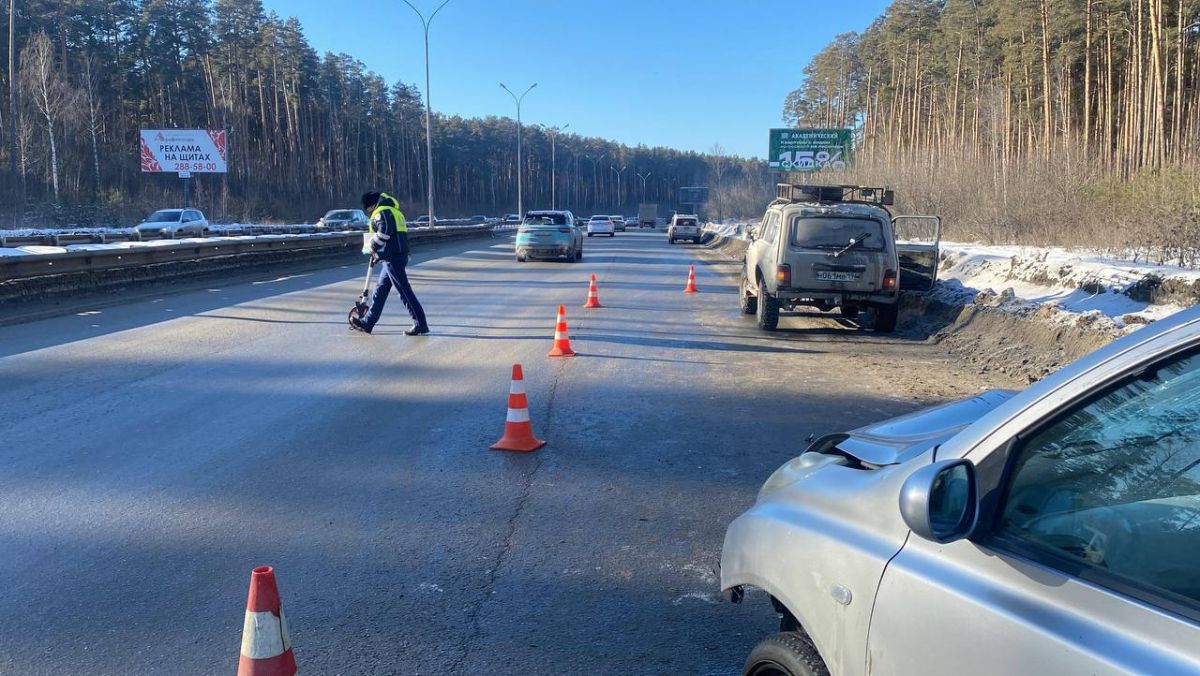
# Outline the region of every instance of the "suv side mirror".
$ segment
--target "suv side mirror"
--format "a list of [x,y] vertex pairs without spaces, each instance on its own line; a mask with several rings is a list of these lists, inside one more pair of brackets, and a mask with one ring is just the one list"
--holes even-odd
[[921,467],[910,475],[901,488],[899,506],[904,521],[915,534],[925,539],[944,544],[967,537],[974,529],[978,514],[976,477],[974,466],[970,461],[958,459],[940,461]]

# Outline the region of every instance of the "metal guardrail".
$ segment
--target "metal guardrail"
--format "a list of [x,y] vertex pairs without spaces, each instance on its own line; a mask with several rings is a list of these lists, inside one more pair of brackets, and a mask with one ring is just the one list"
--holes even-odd
[[[11,280],[84,271],[95,271],[144,266],[153,264],[199,260],[224,256],[279,251],[332,250],[343,249],[361,252],[363,232],[334,232],[330,233],[311,233],[304,236],[284,236],[275,238],[235,240],[214,238],[207,240],[180,242],[176,244],[99,250],[82,250],[52,253],[0,257],[0,282]],[[410,231],[409,238],[415,240],[449,239],[477,233],[484,234],[494,231],[491,225],[424,228]]]

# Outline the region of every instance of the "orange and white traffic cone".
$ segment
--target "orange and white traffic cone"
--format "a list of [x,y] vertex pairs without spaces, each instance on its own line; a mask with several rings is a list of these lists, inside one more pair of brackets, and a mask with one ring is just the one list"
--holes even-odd
[[697,293],[698,289],[696,286],[695,280],[694,265],[690,265],[689,270],[687,284],[684,290],[684,293]]
[[554,340],[554,346],[547,356],[552,357],[569,357],[576,356],[576,353],[572,350],[568,334],[568,328],[565,315],[565,307],[559,304]]
[[268,566],[253,568],[249,590],[237,676],[292,676],[298,672],[277,587],[273,568]]
[[591,276],[587,301],[583,307],[586,309],[599,308],[603,307],[600,302],[598,296],[598,290],[596,280],[596,275],[592,274]]
[[528,410],[528,403],[524,387],[522,366],[514,363],[512,370],[512,379],[508,401],[508,407],[503,437],[489,448],[494,450],[530,452],[542,447],[546,442],[538,439],[533,435]]

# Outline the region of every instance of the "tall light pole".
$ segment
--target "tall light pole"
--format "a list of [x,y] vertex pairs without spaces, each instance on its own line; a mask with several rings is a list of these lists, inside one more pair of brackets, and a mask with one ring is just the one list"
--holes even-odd
[[652,172],[648,172],[644,175],[637,171],[636,174],[642,182],[643,193],[642,191],[642,201],[645,202],[647,198],[647,182],[648,178],[652,175]]
[[425,66],[425,78],[426,82],[425,95],[426,110],[425,119],[427,150],[427,210],[430,227],[434,225],[434,181],[432,156],[431,113],[429,39],[430,25],[433,19],[450,0],[444,0],[427,19],[409,0],[403,0],[417,15],[422,23],[424,34]]
[[522,175],[523,171],[522,164],[521,139],[521,104],[525,96],[537,86],[537,83],[532,83],[519,97],[503,83],[499,83],[501,87],[513,97],[517,107],[517,172],[518,194],[518,213],[520,217],[524,218],[522,184]]
[[610,165],[610,169],[617,175],[617,208],[622,209],[621,179],[622,174],[628,167],[627,165],[623,166],[620,170],[616,169],[615,166]]
[[569,128],[569,123],[561,127],[549,127],[543,126],[549,135],[551,140],[552,152],[551,192],[551,210],[556,209],[556,152],[555,148],[557,135],[561,132]]
[[15,208],[14,225],[21,225],[23,206],[23,196],[21,192],[21,180],[17,177],[17,172],[16,87],[14,67],[15,63],[15,0],[9,1],[8,41],[9,105],[10,111],[9,125],[10,129],[10,173],[13,186]]
[[605,156],[600,154],[584,156],[593,163],[593,183],[592,210],[599,208],[600,192],[598,178],[598,163],[603,160]]

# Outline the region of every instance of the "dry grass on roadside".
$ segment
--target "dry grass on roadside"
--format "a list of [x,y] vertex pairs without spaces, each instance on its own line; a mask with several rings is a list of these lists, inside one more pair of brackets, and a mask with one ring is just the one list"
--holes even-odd
[[937,214],[943,216],[947,240],[1083,248],[1126,259],[1194,267],[1200,264],[1200,166],[1172,166],[1120,178],[1080,155],[1058,157],[1049,161],[1031,159],[1005,166],[985,160],[947,156],[904,161],[861,160],[853,173],[822,176],[822,181],[891,186],[897,191],[897,213]]

